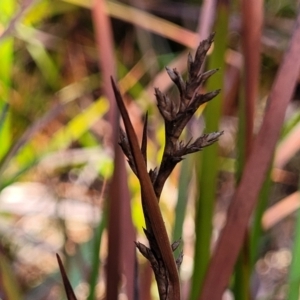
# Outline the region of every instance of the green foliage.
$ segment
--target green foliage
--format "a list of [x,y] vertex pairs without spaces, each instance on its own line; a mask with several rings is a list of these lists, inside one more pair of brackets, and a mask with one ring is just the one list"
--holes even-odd
[[[67,275],[76,292],[86,299],[97,299],[105,296],[103,291],[107,243],[107,214],[105,202],[108,198],[106,184],[114,171],[110,140],[110,127],[105,118],[109,108],[109,99],[104,97],[103,74],[99,67],[98,46],[94,26],[97,21],[92,1],[77,0],[59,1],[30,1],[23,8],[14,0],[0,0],[0,28],[4,35],[0,40],[0,139],[1,143],[0,154],[0,235],[1,287],[9,299],[36,298],[36,286],[47,294],[49,289],[54,293],[57,286],[57,264],[50,259],[61,250]],[[206,132],[218,131],[224,119],[224,110],[230,121],[220,142],[206,149],[198,155],[185,158],[180,167],[171,174],[162,193],[160,205],[171,242],[182,237],[185,256],[182,269],[182,282],[190,284],[189,299],[198,299],[211,257],[212,233],[221,229],[214,225],[225,212],[228,205],[224,200],[231,191],[221,187],[237,185],[246,167],[246,136],[247,117],[245,91],[239,56],[243,55],[240,29],[235,27],[235,16],[242,17],[238,5],[230,7],[226,1],[219,1],[214,28],[216,34],[212,52],[208,57],[205,69],[221,68],[202,88],[209,92],[222,87],[222,93],[206,106],[199,109],[199,120],[193,120],[181,139],[200,131],[198,123],[204,118]],[[149,12],[143,11],[118,2],[105,1],[107,12],[111,15],[114,34],[116,66],[122,94],[139,137],[141,132],[141,119],[147,109],[149,114],[148,137],[148,170],[158,164],[163,152],[165,131],[155,103],[153,86],[158,87],[178,104],[177,95],[163,76],[165,66],[175,66],[180,74],[186,74],[186,53],[181,51],[187,47],[192,51],[197,47],[198,34],[195,30],[199,18],[185,12],[180,18],[173,15],[170,22],[162,7],[157,9],[164,18],[160,18]],[[267,97],[282,59],[282,55],[292,31],[289,21],[297,16],[295,1],[286,0],[274,5],[274,1],[264,1],[265,19],[262,42],[259,89],[257,98],[255,134],[263,117]],[[249,226],[249,235],[242,251],[231,288],[237,299],[247,299],[251,290],[250,279],[256,264],[263,263],[269,249],[262,241],[273,239],[274,233],[265,232],[261,221],[273,200],[274,187],[278,181],[295,189],[294,183],[275,177],[271,165]],[[299,217],[297,216],[295,235],[289,232],[294,241],[291,266],[289,271],[287,299],[299,299],[299,264],[297,256],[299,245]],[[131,212],[137,234],[136,241],[142,240],[144,223],[140,199],[138,181],[130,174]],[[31,193],[21,190],[22,200],[16,207],[11,204],[18,198],[15,193],[8,199],[9,192],[17,190],[21,182],[40,182],[50,193],[41,196],[35,204],[30,203],[38,189]],[[286,120],[280,139],[287,139],[299,125],[300,118],[299,109],[293,106],[291,116]],[[195,7],[174,2],[174,11],[192,12]],[[91,211],[85,213],[86,221],[77,217],[78,202]],[[72,210],[64,215],[62,205],[71,200]],[[273,284],[269,293],[274,299],[280,284]],[[51,209],[38,210],[50,196]],[[234,90],[234,76],[229,69],[237,71],[238,90]],[[141,269],[145,261],[138,256],[137,264]],[[144,284],[149,278],[146,274],[139,277]],[[59,290],[54,297],[61,298],[64,292]],[[144,33],[148,36],[147,47],[142,37]],[[23,269],[33,275],[29,278],[22,273]],[[288,217],[294,222],[293,209]],[[230,178],[229,183],[224,181],[223,174]],[[191,218],[196,229],[191,232]],[[189,24],[189,30],[178,24]],[[63,163],[57,158],[63,154]],[[228,103],[228,94],[233,98]],[[42,239],[37,237],[42,231]],[[8,236],[10,243],[4,242]]]
[[[192,286],[190,294],[190,300],[198,298],[210,258],[210,250],[212,231],[212,221],[216,199],[217,183],[217,179],[219,171],[219,163],[217,159],[218,155],[218,145],[216,144],[198,154],[197,160],[202,161],[196,165],[198,193],[198,198],[196,204],[195,229],[196,235],[194,261],[194,268],[192,280]],[[219,68],[219,70],[214,77],[209,80],[207,84],[207,90],[213,90],[223,86],[223,82],[225,67],[225,52],[227,44],[227,31],[229,12],[229,7],[221,3],[218,7],[218,17],[215,26],[215,31],[218,32],[215,41],[215,48],[208,61],[208,69]],[[206,132],[217,131],[220,125],[222,105],[223,91],[219,96],[206,107],[204,113]]]
[[298,254],[300,250],[300,223],[299,212],[298,210],[297,217],[296,227],[295,234],[295,240],[292,253],[292,260],[290,269],[289,274],[288,282],[289,286],[288,288],[287,299],[290,300],[294,300],[299,299],[299,290],[300,278],[299,265],[300,263]]

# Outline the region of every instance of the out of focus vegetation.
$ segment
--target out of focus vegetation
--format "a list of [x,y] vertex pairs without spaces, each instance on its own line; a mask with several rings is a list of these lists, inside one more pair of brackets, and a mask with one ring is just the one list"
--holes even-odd
[[[55,253],[60,253],[67,273],[78,299],[103,299],[106,291],[107,217],[108,190],[121,188],[109,185],[114,163],[111,125],[106,117],[111,105],[107,95],[104,77],[112,75],[117,77],[138,135],[141,135],[143,113],[149,111],[148,165],[153,168],[161,154],[164,138],[163,124],[156,107],[153,87],[158,87],[172,97],[178,97],[164,71],[165,66],[176,67],[182,74],[186,73],[187,48],[192,52],[211,31],[216,31],[215,44],[207,60],[207,69],[220,68],[219,72],[209,80],[203,90],[222,88],[222,93],[211,103],[201,109],[184,134],[183,140],[205,131],[225,130],[219,144],[185,160],[172,174],[164,189],[160,204],[170,236],[174,241],[182,236],[184,256],[180,274],[182,282],[183,299],[197,299],[211,251],[225,222],[227,209],[242,172],[251,144],[243,131],[248,121],[254,136],[260,128],[268,95],[290,38],[299,8],[299,0],[257,1],[257,10],[249,21],[241,8],[242,1],[173,1],[105,2],[106,12],[111,18],[114,48],[113,52],[116,74],[104,74],[104,65],[111,63],[103,51],[105,40],[97,38],[95,28],[102,28],[92,1],[80,0],[0,0],[0,6],[0,275],[0,299],[64,299],[65,295]],[[249,244],[245,242],[247,280],[237,285],[239,276],[232,280],[227,296],[237,299],[253,299],[298,299],[300,279],[298,259],[292,260],[292,251],[296,252],[300,239],[298,213],[300,203],[298,190],[300,134],[299,80],[293,98],[286,113],[286,119],[273,161],[249,229]],[[143,241],[143,225],[138,182],[128,167],[128,176],[122,180],[129,183],[132,221],[136,230],[136,240]],[[137,255],[139,271],[136,282],[136,299],[158,299],[150,268],[143,258]],[[255,13],[262,16],[262,29],[256,45],[244,43],[247,25],[255,20]],[[253,115],[243,109],[249,99],[247,84],[249,77],[254,78]],[[126,278],[122,278],[119,299],[126,299]],[[252,62],[258,65],[258,72],[246,73]],[[253,61],[251,54],[259,53]]]

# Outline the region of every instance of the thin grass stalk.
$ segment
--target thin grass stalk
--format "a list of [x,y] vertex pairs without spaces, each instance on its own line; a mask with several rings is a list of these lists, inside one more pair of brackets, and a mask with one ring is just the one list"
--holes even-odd
[[263,19],[263,0],[254,1],[241,0],[241,7],[242,33],[241,35],[244,60],[244,71],[245,93],[245,103],[246,129],[245,133],[246,139],[246,157],[248,157],[252,147],[254,118],[255,106],[258,96],[260,65],[260,56],[261,34]]
[[[173,228],[173,232],[172,234],[173,240],[177,240],[181,238],[182,236],[183,225],[185,217],[186,209],[188,201],[188,196],[189,184],[192,177],[193,157],[191,156],[187,156],[182,163],[180,173],[178,185],[178,195],[176,207],[175,212],[175,220]],[[175,254],[176,257],[179,253],[177,250]]]
[[[251,147],[252,139],[252,135],[249,135],[249,129],[253,123],[253,116],[252,112],[248,113],[247,110],[247,106],[252,106],[246,103],[248,100],[246,94],[245,81],[243,81],[240,88],[239,98],[238,105],[238,121],[237,144],[237,164],[236,162],[237,169],[235,174],[237,186],[240,181],[247,158],[250,152],[247,149],[247,147]],[[243,246],[235,267],[233,290],[234,297],[237,299],[246,300],[250,300],[250,289],[249,285],[250,281],[250,266],[248,254],[249,253],[248,244],[248,233],[245,238]],[[245,74],[241,74],[244,76],[245,78]],[[244,70],[241,72],[245,73]]]
[[[300,208],[299,210],[298,208],[296,225],[294,239],[294,243],[292,251],[292,259],[289,271],[288,279],[288,283],[287,300],[298,300],[299,298],[300,275],[300,255],[299,257],[300,249]],[[298,186],[298,190],[300,190],[300,182],[299,180]]]
[[249,300],[251,299],[249,281],[250,276],[251,272],[251,268],[249,262],[249,252],[248,254],[249,247],[248,243],[247,243],[249,239],[247,235],[246,237],[243,246],[242,250],[238,258],[236,266],[235,265],[234,284],[232,290],[234,295],[234,299]]
[[[108,241],[107,282],[106,296],[108,300],[113,300],[118,298],[122,269],[126,278],[126,290],[128,299],[133,299],[134,295],[135,268],[135,249],[134,244],[135,236],[133,226],[131,221],[129,192],[126,180],[126,172],[123,154],[119,148],[118,141],[118,130],[119,120],[113,93],[110,81],[110,76],[114,76],[116,63],[114,57],[114,51],[111,26],[107,13],[106,4],[104,0],[94,1],[92,9],[92,13],[95,29],[95,35],[99,53],[99,65],[102,72],[102,81],[104,92],[110,103],[110,110],[108,116],[109,121],[112,126],[112,143],[115,153],[115,163],[113,176],[110,185],[109,199],[108,236]],[[127,236],[127,240],[121,237]]]
[[[251,151],[253,139],[254,114],[256,102],[258,97],[258,92],[260,65],[260,49],[261,31],[263,16],[263,1],[254,2],[243,0],[241,4],[242,34],[242,45],[244,61],[243,77],[244,81],[242,85],[244,87],[240,103],[242,101],[239,118],[239,130],[238,137],[241,148],[238,148],[239,153],[238,164],[238,175],[237,182],[239,182],[245,163]],[[248,248],[252,240],[248,241],[248,235],[252,237],[252,233],[248,233],[238,261],[235,277],[235,297],[238,299],[250,299],[250,290],[251,262],[251,249]],[[261,209],[256,213],[256,222],[259,222],[258,218],[262,216]],[[256,226],[256,235],[260,232]],[[264,207],[263,202],[261,202],[260,208]],[[259,45],[254,48],[253,45]],[[265,189],[269,186],[264,186]]]
[[[295,85],[298,79],[300,68],[300,12],[298,14],[291,41],[285,55],[271,90],[263,123],[253,146],[253,149],[246,164],[242,178],[234,196],[228,212],[227,221],[219,240],[206,275],[202,293],[200,299],[209,299],[216,300],[221,298],[228,284],[235,263],[244,240],[249,220],[257,201],[259,193],[266,176],[274,151],[276,143],[280,135],[281,126],[283,124],[285,111],[294,91]],[[218,278],[218,285],[215,284],[215,278]]]
[[[197,160],[202,162],[199,168],[197,183],[200,194],[196,205],[195,232],[196,236],[194,258],[194,265],[192,278],[192,282],[189,299],[194,300],[198,298],[207,268],[210,257],[210,251],[212,227],[212,221],[216,194],[217,178],[219,167],[218,160],[215,158],[218,157],[218,146],[215,144],[210,147],[209,151],[205,151],[197,155]],[[207,89],[212,90],[223,85],[223,78],[225,67],[224,57],[227,43],[227,33],[229,12],[228,3],[221,1],[217,7],[217,18],[215,28],[217,33],[214,45],[214,50],[209,58],[208,65],[208,70],[212,67],[216,67],[220,68],[219,72],[207,82]],[[204,114],[206,125],[206,130],[210,132],[218,130],[221,116],[221,100],[223,96],[221,91],[221,95],[206,107]]]
[[[0,55],[1,59],[0,78],[0,113],[7,108],[5,103],[9,102],[11,90],[11,81],[13,60],[14,52],[13,54],[14,41],[13,37],[8,36],[4,39],[0,41]],[[9,109],[6,117],[1,127],[0,134],[1,145],[0,152],[0,160],[6,154],[10,146],[11,142],[11,123]],[[10,23],[14,13],[16,5],[15,1],[11,0],[4,0],[0,2],[0,7],[1,15],[0,26],[5,29]]]
[[[235,267],[234,281],[233,290],[234,297],[237,299],[249,299],[249,268],[248,259],[246,255],[248,249],[246,245],[248,236],[244,241],[243,247],[240,254]],[[247,139],[245,133],[247,131],[246,104],[246,100],[243,92],[240,93],[239,102],[238,132],[237,137],[238,152],[237,161],[236,182],[239,182],[245,165],[247,148],[246,144]],[[243,90],[244,84],[241,88],[242,92]]]
[[300,113],[299,111],[295,111],[292,117],[288,119],[282,131],[282,134],[281,139],[284,140],[291,136],[291,132],[292,132],[297,129],[300,123]]
[[107,111],[108,107],[106,100],[104,98],[100,99],[94,102],[87,108],[72,119],[69,123],[58,130],[52,137],[48,144],[40,147],[38,153],[36,148],[34,146],[34,141],[30,141],[34,135],[43,128],[59,114],[64,106],[59,105],[48,113],[43,117],[35,122],[32,126],[28,128],[20,138],[13,143],[5,156],[0,163],[0,175],[3,173],[12,161],[18,165],[17,171],[9,176],[9,178],[5,178],[5,182],[1,181],[0,188],[6,186],[9,182],[12,183],[18,177],[38,163],[46,153],[60,149],[66,149],[72,141],[77,140],[94,125],[97,120]]
[[[252,1],[242,0],[241,5],[242,33],[241,35],[244,61],[243,77],[243,81],[239,104],[239,112],[238,153],[238,158],[237,182],[239,182],[246,161],[251,151],[253,139],[253,131],[255,106],[258,96],[258,92],[260,65],[260,49],[261,31],[263,16],[263,1],[252,2]],[[247,237],[252,233],[248,233],[236,266],[234,289],[234,294],[236,299],[246,300],[250,299],[250,287],[251,263],[250,254],[251,252],[249,248],[250,242]],[[252,46],[257,44],[257,48]]]
[[22,299],[22,295],[16,275],[13,268],[11,267],[13,262],[12,262],[11,258],[8,257],[7,249],[4,249],[1,244],[0,249],[0,283],[1,295],[2,299]]
[[270,168],[266,177],[259,195],[258,204],[255,210],[253,221],[251,228],[250,237],[250,259],[251,267],[253,268],[255,263],[257,260],[259,247],[262,240],[263,234],[262,222],[262,218],[267,207],[271,188],[272,184],[272,177],[271,179],[272,168]]
[[96,297],[96,287],[98,282],[99,272],[99,267],[101,262],[100,259],[99,255],[101,246],[102,236],[104,231],[107,226],[107,209],[105,208],[102,214],[102,218],[98,225],[97,226],[94,232],[94,242],[92,254],[92,259],[91,264],[92,268],[91,275],[89,281],[89,289],[90,287],[89,293],[88,300],[94,300]]
[[35,43],[30,44],[30,40],[27,46],[27,50],[30,54],[34,62],[35,62],[48,85],[55,91],[60,87],[60,82],[61,84],[62,80],[60,76],[60,71],[54,60],[51,57],[44,45],[35,41]]
[[[216,8],[215,8],[217,0],[205,0],[201,8],[198,27],[197,30],[198,34],[194,33],[195,36],[191,38],[192,41],[191,46],[189,43],[185,43],[185,40],[179,40],[182,44],[193,49],[197,47],[197,43],[199,42],[209,35],[212,31],[213,24],[215,19],[215,12]],[[166,72],[162,71],[153,79],[146,89],[146,94],[148,95],[152,94],[152,91],[154,87],[160,86],[160,90],[165,93],[171,85],[168,76]],[[179,55],[168,65],[170,69],[176,68],[179,73],[184,73],[186,70],[186,58],[188,54],[188,51],[184,51]],[[165,36],[170,39],[171,39],[171,36]],[[179,32],[175,35],[179,36]],[[151,28],[148,30],[152,30]]]
[[141,266],[139,278],[139,291],[138,289],[139,295],[142,295],[142,298],[141,296],[136,299],[145,300],[152,300],[151,290],[151,286],[153,281],[153,274],[151,265],[148,262]]
[[199,21],[197,29],[197,31],[199,35],[200,40],[204,38],[211,32],[214,25],[215,20],[216,8],[217,0],[205,0],[202,2],[201,11],[199,17]]
[[[0,127],[0,139],[1,143],[0,154],[0,165],[3,161],[8,152],[12,142],[11,135],[11,118],[9,110],[9,105],[11,96],[12,72],[14,53],[14,38],[10,36],[0,39],[0,55],[1,59],[0,78],[0,112],[1,116]],[[0,244],[0,285],[2,297],[8,299],[17,299],[21,298],[21,295],[17,281],[12,272],[10,263],[7,259],[5,253]],[[0,2],[0,10],[1,14],[0,25],[1,29],[9,27],[12,22],[13,15],[15,11],[16,2],[12,0],[5,0]],[[1,184],[4,180],[0,180]]]
[[[2,160],[0,162],[0,176],[2,175],[11,160],[18,152],[30,139],[34,134],[40,130],[56,117],[61,111],[64,105],[58,104],[43,117],[37,121],[29,128],[23,133],[21,137],[11,144],[9,149],[6,153]],[[1,186],[0,184],[0,188],[1,190]]]

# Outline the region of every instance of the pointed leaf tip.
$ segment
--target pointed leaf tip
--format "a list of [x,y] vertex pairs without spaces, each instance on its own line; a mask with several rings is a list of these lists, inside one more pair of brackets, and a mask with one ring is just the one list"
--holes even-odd
[[68,278],[62,262],[59,255],[56,252],[56,255],[58,263],[60,270],[61,275],[62,277],[65,290],[66,294],[68,300],[77,300],[77,299],[74,292],[72,287]]

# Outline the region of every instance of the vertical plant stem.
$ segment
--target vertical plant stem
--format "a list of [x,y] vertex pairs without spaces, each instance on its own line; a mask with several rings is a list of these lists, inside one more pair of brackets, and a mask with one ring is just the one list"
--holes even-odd
[[107,209],[104,209],[102,216],[102,218],[95,230],[94,237],[93,257],[92,260],[92,268],[90,280],[90,289],[89,293],[88,300],[93,300],[95,299],[95,295],[97,282],[99,276],[99,272],[100,260],[99,256],[101,244],[102,236],[103,232],[107,225]]
[[92,8],[92,14],[94,23],[96,40],[98,45],[99,57],[99,66],[101,70],[103,87],[106,96],[109,100],[110,104],[110,110],[108,116],[109,121],[112,127],[112,136],[111,141],[115,154],[115,160],[114,171],[110,187],[108,209],[109,207],[108,224],[108,241],[107,282],[107,300],[114,300],[118,298],[121,275],[123,270],[126,280],[126,291],[128,299],[133,299],[134,292],[135,272],[135,247],[134,242],[135,238],[135,234],[131,218],[130,199],[128,186],[126,180],[127,176],[123,154],[118,144],[119,130],[119,115],[117,110],[113,92],[111,86],[110,77],[114,76],[116,64],[114,56],[113,38],[110,21],[107,12],[106,4],[104,0],[96,0]]
[[[263,16],[263,1],[260,0],[255,2],[244,0],[241,2],[242,24],[242,45],[244,57],[243,82],[240,95],[239,108],[238,159],[237,182],[239,182],[246,161],[251,151],[253,138],[253,131],[255,104],[258,97],[258,91],[260,64],[260,47],[261,31]],[[250,242],[248,239],[249,234],[247,234],[236,267],[234,289],[235,299],[246,300],[250,299],[250,275],[251,269],[250,254],[251,252],[249,248]],[[258,45],[255,49],[252,45]]]
[[253,131],[254,117],[255,105],[258,95],[258,90],[260,66],[260,55],[261,33],[263,18],[263,1],[259,0],[254,2],[252,1],[243,0],[241,2],[242,36],[242,42],[244,58],[244,72],[245,94],[245,112],[246,120],[245,137],[246,143],[246,157],[248,157],[252,147]]
[[[194,300],[198,298],[210,257],[210,250],[212,227],[212,221],[216,192],[217,180],[217,176],[219,169],[218,158],[218,145],[214,144],[210,148],[197,156],[198,161],[201,159],[200,173],[198,177],[198,184],[200,192],[196,207],[195,230],[196,235],[194,259],[194,269],[192,279],[192,283],[189,300]],[[223,86],[223,79],[225,62],[224,57],[227,39],[227,31],[229,11],[228,1],[220,1],[217,7],[217,18],[215,26],[217,33],[214,45],[214,50],[209,59],[208,69],[217,67],[220,68],[219,72],[212,78],[208,82],[207,87],[208,91]],[[222,91],[220,97],[218,97],[206,107],[204,114],[206,125],[206,130],[209,132],[219,130],[219,123],[221,115],[221,107]]]
[[[236,191],[229,209],[226,224],[222,232],[205,278],[201,299],[220,300],[228,283],[235,263],[244,240],[249,220],[257,201],[259,193],[266,176],[280,132],[284,119],[286,108],[292,96],[299,75],[300,67],[300,12],[297,19],[291,41],[275,80],[269,97],[265,115],[261,128],[253,146],[253,149],[246,164],[241,181]],[[216,278],[218,278],[218,285],[216,285]]]
[[[296,226],[294,239],[294,243],[292,253],[292,261],[290,266],[288,283],[289,285],[287,295],[287,300],[298,300],[299,298],[300,273],[300,255],[299,257],[300,249],[300,209],[298,209]],[[300,181],[299,181],[298,185],[298,191],[300,187]]]
[[250,299],[250,289],[249,285],[250,281],[250,275],[251,269],[249,261],[249,253],[248,236],[246,236],[244,242],[242,250],[239,255],[235,269],[233,292],[235,299],[247,300]]
[[252,267],[253,267],[257,258],[258,252],[259,247],[262,236],[263,231],[262,226],[262,218],[265,211],[267,207],[270,193],[271,185],[272,187],[272,181],[271,176],[272,168],[270,167],[262,188],[260,192],[259,197],[258,204],[254,214],[252,228],[251,227],[250,238],[250,262]]
[[[188,189],[189,185],[192,175],[192,167],[193,157],[191,156],[187,156],[183,161],[181,167],[179,180],[178,191],[178,195],[176,208],[175,213],[175,223],[173,229],[172,240],[177,240],[182,237],[182,232],[185,215],[188,197]],[[177,251],[174,253],[175,257],[180,253]]]
[[[13,50],[14,44],[13,37],[8,36],[4,39],[0,41],[0,55],[1,59],[0,78],[0,112],[5,109],[6,105],[9,101],[11,89],[11,81],[13,58]],[[11,143],[10,115],[9,111],[2,125],[0,131],[1,148],[0,149],[0,160],[5,155],[9,148]],[[15,0],[4,0],[0,2],[0,10],[1,14],[0,25],[1,28],[6,28],[8,25],[15,11]]]
[[[252,135],[249,135],[249,129],[252,125],[252,120],[253,116],[251,111],[247,114],[247,107],[251,105],[247,104],[247,98],[245,95],[245,80],[241,85],[240,89],[238,107],[238,123],[237,146],[238,151],[237,154],[237,162],[236,179],[237,185],[240,181],[245,164],[249,152],[247,152],[247,147],[250,147],[252,140]],[[248,300],[250,296],[249,284],[250,280],[250,270],[248,252],[248,236],[246,236],[244,242],[243,246],[235,267],[234,281],[233,290],[235,299]]]

